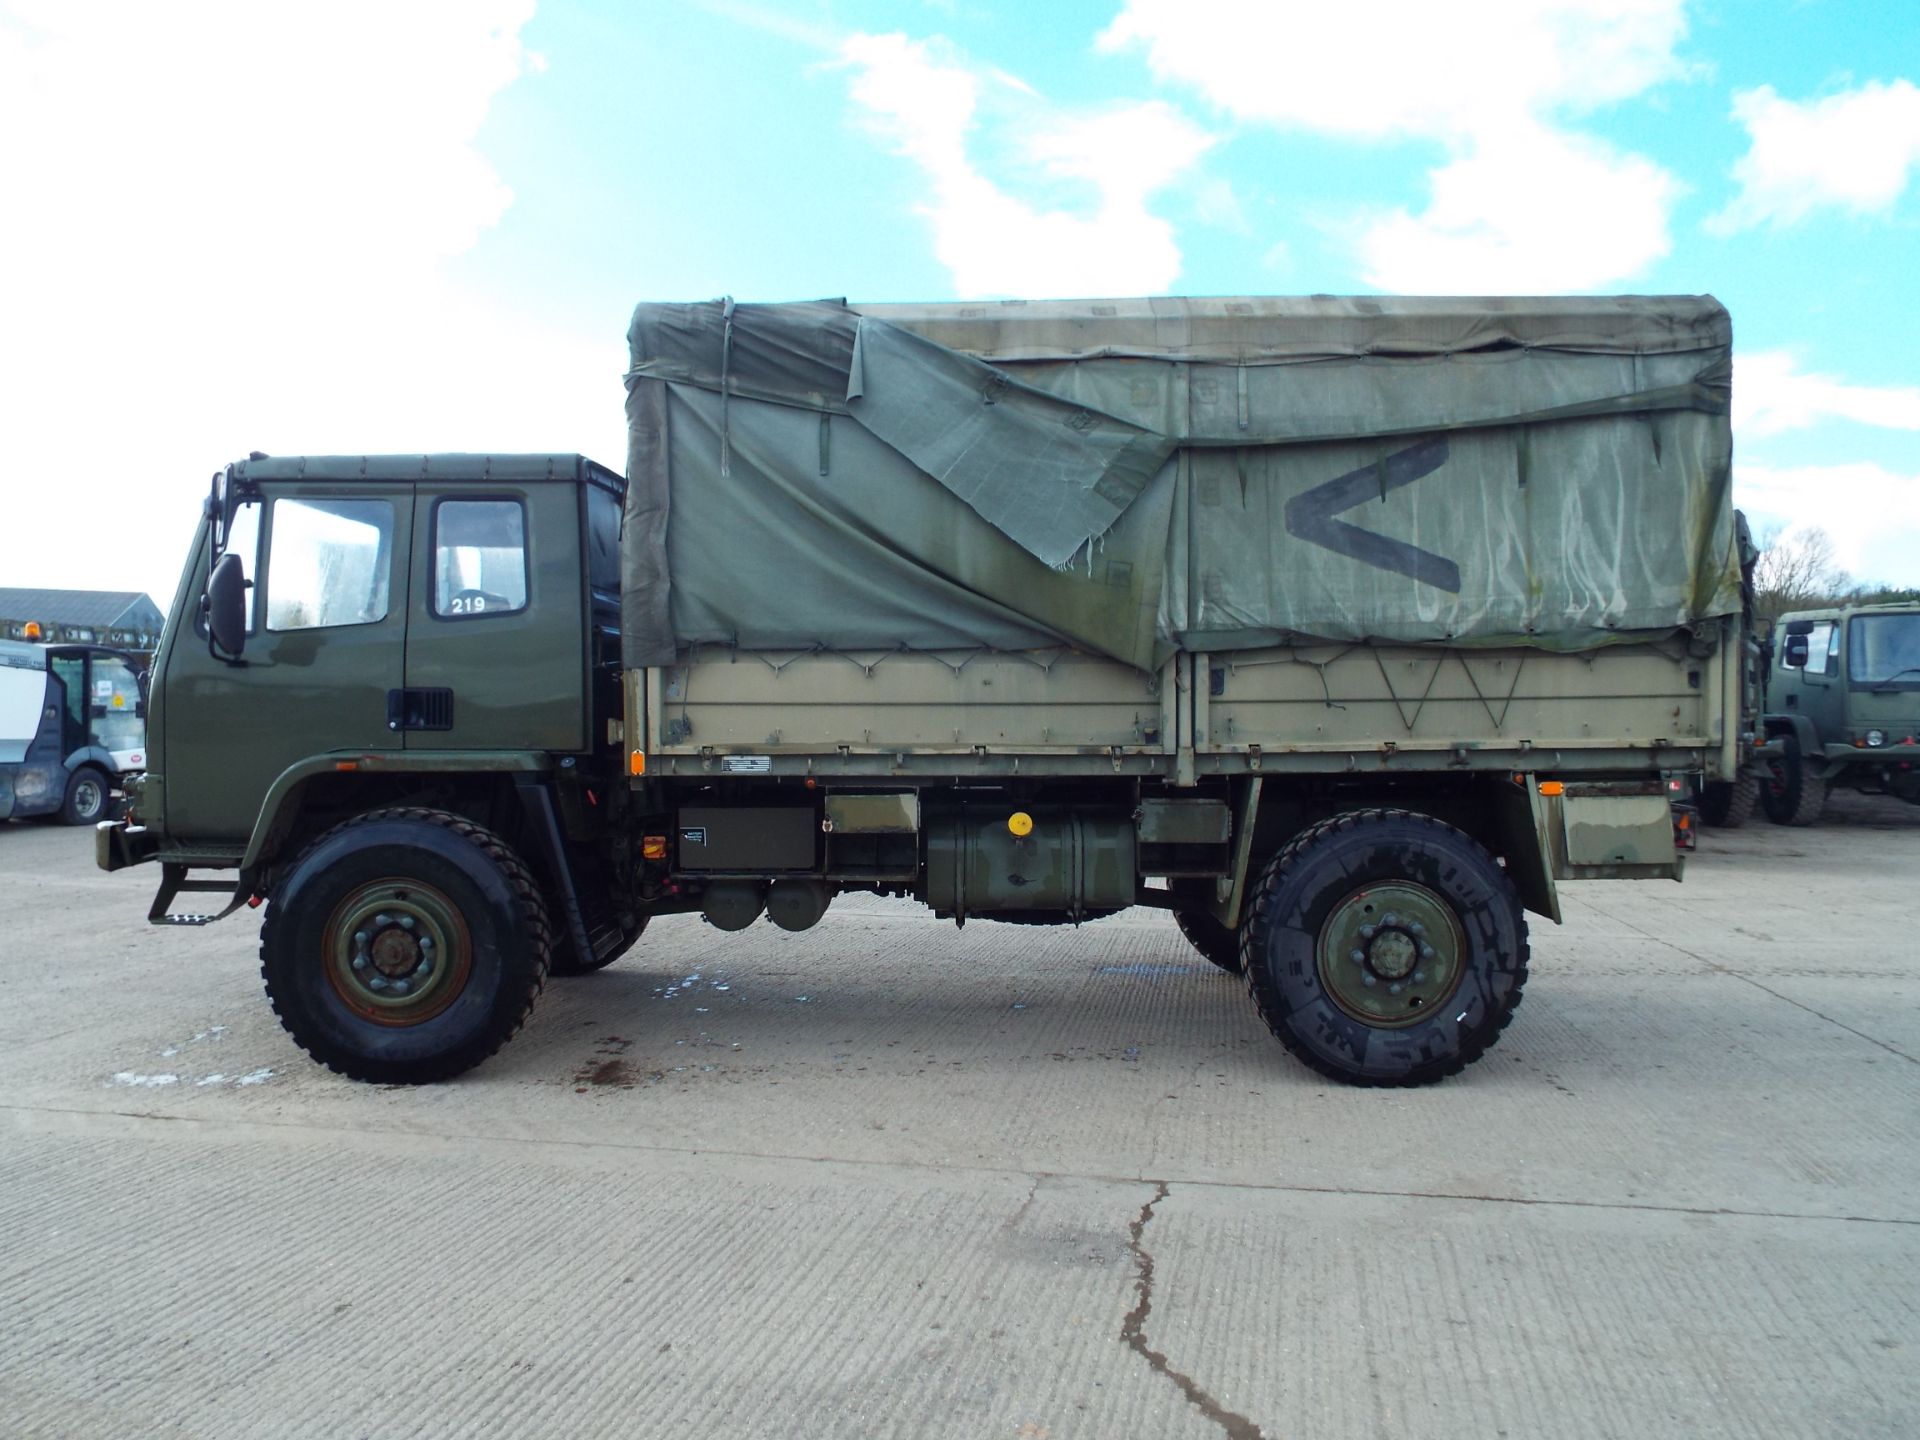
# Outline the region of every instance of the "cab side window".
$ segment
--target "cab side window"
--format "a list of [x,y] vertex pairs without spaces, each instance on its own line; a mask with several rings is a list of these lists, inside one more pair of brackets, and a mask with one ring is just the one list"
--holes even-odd
[[1813,624],[1808,636],[1808,657],[1804,672],[1809,675],[1825,675],[1832,673],[1830,656],[1834,651],[1838,638],[1837,628],[1832,621],[1818,621]]
[[[237,506],[227,529],[223,553],[239,554],[249,581],[256,581],[260,574],[260,522],[262,506],[258,500],[248,500]],[[257,584],[250,582],[245,591],[245,617],[247,633],[252,634],[257,630],[255,599],[258,592]]]
[[376,623],[388,615],[394,512],[391,501],[355,499],[286,498],[273,502],[266,569],[267,628],[275,632]]
[[[238,505],[228,526],[220,554],[231,553],[240,556],[248,582],[244,594],[246,632],[250,635],[257,633],[258,625],[256,603],[261,575],[260,535],[262,504],[259,500],[247,500]],[[196,608],[192,621],[196,634],[203,639],[207,636],[206,616]]]
[[447,618],[466,618],[510,614],[527,608],[528,580],[524,511],[520,501],[505,499],[441,500],[434,508],[434,565],[433,614]]

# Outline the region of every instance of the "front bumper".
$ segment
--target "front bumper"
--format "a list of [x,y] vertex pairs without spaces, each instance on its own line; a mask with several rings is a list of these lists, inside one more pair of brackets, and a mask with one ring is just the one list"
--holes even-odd
[[1862,764],[1897,768],[1920,764],[1920,744],[1900,743],[1872,746],[1838,743],[1822,746],[1822,752],[1829,765],[1844,764]]
[[131,825],[125,820],[101,821],[95,830],[95,859],[99,868],[110,873],[151,861],[159,850],[159,838],[143,827]]

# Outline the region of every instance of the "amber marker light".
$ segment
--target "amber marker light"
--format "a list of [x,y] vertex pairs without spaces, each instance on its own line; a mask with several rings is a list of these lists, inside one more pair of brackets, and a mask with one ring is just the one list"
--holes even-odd
[[643,776],[646,770],[646,757],[643,751],[636,750],[629,753],[629,773],[633,776]]
[[1024,837],[1031,833],[1034,827],[1034,822],[1031,815],[1023,811],[1017,811],[1008,818],[1007,826],[1011,834],[1017,837]]
[[667,853],[667,840],[665,836],[644,836],[642,843],[642,856],[645,861],[664,861]]
[[1548,780],[1540,783],[1539,790],[1543,796],[1561,796],[1564,792],[1564,783],[1556,780]]

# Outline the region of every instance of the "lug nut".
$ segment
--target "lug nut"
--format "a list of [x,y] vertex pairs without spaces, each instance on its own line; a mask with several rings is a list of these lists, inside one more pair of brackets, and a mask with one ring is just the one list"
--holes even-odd
[[351,961],[352,968],[358,971],[364,971],[368,966],[370,962],[369,957],[364,954],[356,954]]
[[375,974],[369,980],[369,988],[375,991],[382,991],[388,989],[388,982],[383,975]]
[[378,927],[385,927],[392,924],[392,917],[384,912],[377,914],[374,918],[374,924]]
[[1370,925],[1364,925],[1359,932],[1362,939],[1370,940],[1375,936],[1377,927]]
[[1365,951],[1356,949],[1351,952],[1350,958],[1355,963],[1364,963],[1365,959]]
[[409,915],[402,915],[399,919],[399,923],[402,928],[411,931],[415,926],[415,919]]

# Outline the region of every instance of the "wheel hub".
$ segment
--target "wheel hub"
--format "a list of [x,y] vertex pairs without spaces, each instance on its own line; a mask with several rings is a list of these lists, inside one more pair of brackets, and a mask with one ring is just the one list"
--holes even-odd
[[[424,965],[430,972],[431,962],[423,951],[420,941],[401,926],[396,925],[380,931],[371,941],[366,950],[373,966],[383,975],[391,979],[407,975]],[[411,917],[407,917],[403,923],[412,925]]]
[[1396,928],[1379,930],[1365,947],[1365,964],[1379,976],[1390,979],[1401,979],[1412,973],[1420,957],[1420,943],[1410,931]]
[[1359,888],[1335,905],[1321,925],[1316,947],[1319,972],[1329,995],[1345,1013],[1367,1025],[1391,1028],[1414,1024],[1450,997],[1459,984],[1467,949],[1465,935],[1451,906],[1437,893],[1412,881],[1398,881]]
[[472,956],[466,923],[453,903],[435,888],[415,881],[384,880],[362,885],[345,897],[330,918],[324,940],[328,979],[343,1002],[362,1017],[385,1025],[420,1024],[445,1010],[464,987]]

